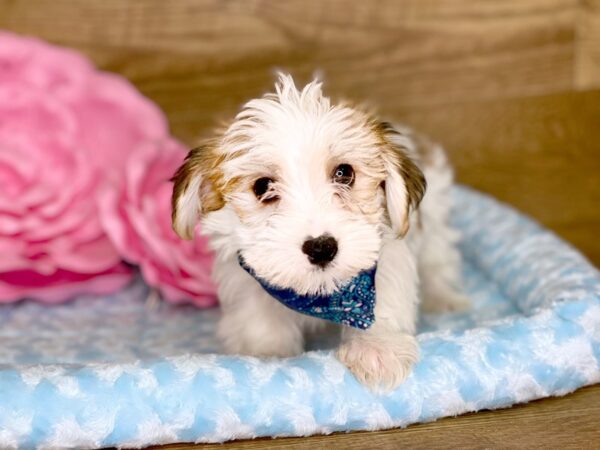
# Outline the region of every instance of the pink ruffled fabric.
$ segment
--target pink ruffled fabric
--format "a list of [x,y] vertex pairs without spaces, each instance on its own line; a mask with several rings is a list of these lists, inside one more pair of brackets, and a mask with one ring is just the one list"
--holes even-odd
[[[158,108],[138,93],[133,86],[121,77],[96,71],[86,59],[72,51],[51,46],[37,40],[0,32],[0,302],[31,298],[49,302],[63,301],[82,293],[102,294],[116,291],[131,279],[132,271],[122,260],[142,265],[142,271],[153,285],[162,290],[166,297],[178,301],[191,300],[202,306],[214,302],[214,289],[206,278],[210,268],[210,257],[202,242],[182,244],[157,225],[156,220],[163,226],[169,219],[168,184],[160,184],[148,175],[149,184],[145,184],[131,195],[130,186],[144,177],[150,161],[166,147],[164,161],[171,169],[180,162],[186,151],[170,139],[166,120]],[[152,199],[157,202],[132,218],[120,212]],[[195,249],[185,257],[165,263],[152,259],[179,253],[187,245]],[[118,228],[127,236],[142,235],[131,247],[114,237]],[[190,272],[188,264],[196,255],[199,269]],[[101,220],[96,199],[100,192],[104,213]],[[202,289],[188,279],[199,273],[198,283],[206,283]],[[149,208],[165,217],[147,215]],[[107,199],[122,201],[127,205],[110,203]],[[152,243],[146,252],[137,248]]]
[[215,288],[211,280],[210,273],[213,257],[204,238],[198,235],[193,241],[183,241],[172,230],[170,217],[172,184],[169,180],[182,162],[187,152],[181,144],[171,138],[163,141],[138,148],[130,155],[125,172],[125,183],[116,188],[115,184],[101,191],[99,197],[100,211],[105,230],[120,253],[126,260],[140,266],[142,274],[148,284],[159,289],[165,299],[177,303],[192,301],[195,305],[203,307],[213,306],[216,302]]

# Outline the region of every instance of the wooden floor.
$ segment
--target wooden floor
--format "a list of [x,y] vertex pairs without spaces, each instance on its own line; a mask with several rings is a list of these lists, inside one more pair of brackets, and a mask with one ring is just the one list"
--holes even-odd
[[375,448],[379,450],[392,449],[421,449],[425,450],[442,448],[455,449],[513,448],[524,449],[600,449],[600,385],[581,389],[565,397],[547,399],[502,410],[481,412],[452,418],[445,418],[432,423],[409,426],[405,429],[374,432],[365,432],[296,438],[262,439],[207,445],[196,445],[178,444],[152,448],[155,450],[212,449],[252,449],[277,448],[307,450],[336,448],[350,450]]

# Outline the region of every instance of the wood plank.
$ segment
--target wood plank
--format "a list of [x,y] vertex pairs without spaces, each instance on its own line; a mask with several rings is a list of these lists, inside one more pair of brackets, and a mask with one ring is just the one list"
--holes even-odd
[[600,385],[580,389],[567,397],[546,399],[502,410],[474,413],[452,418],[444,418],[432,423],[420,424],[401,429],[374,432],[340,433],[329,436],[271,439],[260,439],[209,445],[176,444],[150,448],[157,450],[211,449],[249,449],[280,448],[302,450],[341,448],[349,450],[370,448],[385,449],[436,449],[440,448],[473,449],[491,448],[564,449],[588,449],[599,448],[600,436]]
[[403,107],[444,104],[476,97],[480,99],[539,94],[564,91],[573,87],[575,27],[578,9],[578,0],[494,0],[483,2],[460,0],[449,3],[443,0],[422,1],[414,0],[359,2],[348,0],[278,2],[233,0],[228,2],[182,0],[170,3],[162,0],[128,1],[27,0],[23,1],[0,0],[0,27],[34,35],[83,50],[103,68],[120,72],[130,78],[143,92],[156,100],[174,120],[175,133],[186,137],[209,126],[215,113],[231,113],[242,100],[261,94],[270,84],[273,67],[284,67],[305,78],[318,68],[326,75],[335,93]]
[[579,89],[587,89],[600,87],[600,0],[585,0],[581,2],[581,8],[577,22],[576,54],[575,67],[575,86]]
[[600,266],[600,240],[596,238],[600,225],[600,151],[600,90],[535,97],[448,105],[441,108],[435,107],[404,111],[387,111],[390,116],[407,122],[443,143],[450,153],[459,181],[489,193],[537,219],[582,250],[595,264]]

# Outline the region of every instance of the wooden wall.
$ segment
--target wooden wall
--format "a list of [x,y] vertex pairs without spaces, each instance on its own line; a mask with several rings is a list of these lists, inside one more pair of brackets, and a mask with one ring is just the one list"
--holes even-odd
[[596,264],[600,264],[600,133],[600,0],[398,0],[365,1],[155,0],[0,0],[0,27],[83,50],[99,67],[123,74],[167,112],[174,134],[190,144],[220,119],[234,113],[242,102],[267,90],[272,83],[274,68],[287,69],[304,82],[318,69],[324,76],[330,94],[370,103],[390,119],[404,121],[430,134],[449,149],[460,181],[490,193],[527,212],[582,249]]

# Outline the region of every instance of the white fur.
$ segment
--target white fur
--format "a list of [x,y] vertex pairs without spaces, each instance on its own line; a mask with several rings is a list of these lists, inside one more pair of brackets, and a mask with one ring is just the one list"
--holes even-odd
[[[452,183],[452,174],[441,148],[421,164],[430,188],[420,207],[420,221],[413,213],[408,233],[402,240],[397,236],[405,220],[408,191],[400,174],[391,170],[382,153],[380,140],[368,125],[364,114],[344,105],[334,105],[322,94],[320,82],[314,81],[298,91],[291,77],[281,74],[274,93],[248,102],[221,138],[217,150],[226,156],[220,167],[225,185],[239,177],[250,180],[269,175],[277,181],[272,187],[280,199],[272,204],[259,204],[248,183],[224,193],[224,207],[202,217],[202,232],[209,236],[217,255],[214,273],[223,312],[218,334],[229,352],[265,356],[292,356],[302,352],[305,332],[323,327],[324,321],[302,315],[285,307],[267,294],[258,283],[238,265],[238,251],[258,275],[276,285],[292,288],[301,293],[325,293],[377,262],[375,323],[366,332],[344,327],[338,356],[360,380],[370,386],[391,389],[404,380],[419,355],[414,333],[420,294],[419,279],[423,280],[422,292],[429,309],[454,309],[466,306],[460,291],[460,258],[455,246],[457,234],[448,224],[450,204],[448,189]],[[300,247],[308,236],[315,237],[327,232],[337,239],[339,247],[337,256],[325,269],[312,265]],[[177,216],[183,222],[198,214],[199,181],[192,183],[177,201]],[[347,162],[356,168],[355,193],[345,191],[330,181],[331,165]],[[407,129],[395,138],[411,157],[418,158],[416,146]],[[386,180],[385,192],[373,180]],[[363,195],[359,203],[352,195]]]
[[192,180],[190,187],[177,199],[177,205],[176,207],[179,212],[173,224],[173,227],[179,235],[188,239],[192,238],[194,233],[194,229],[201,211],[200,203],[198,193],[200,189],[201,180],[199,176]]

